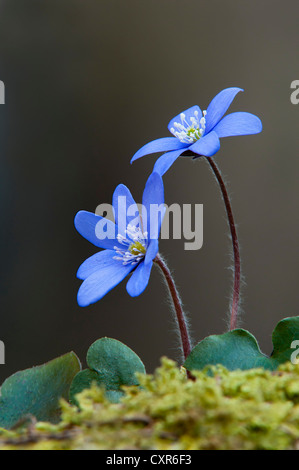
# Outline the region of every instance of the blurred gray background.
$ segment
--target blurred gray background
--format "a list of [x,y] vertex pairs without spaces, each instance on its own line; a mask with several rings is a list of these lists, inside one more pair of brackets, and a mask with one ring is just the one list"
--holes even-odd
[[[95,305],[82,309],[77,306],[76,295],[80,282],[75,276],[78,265],[97,250],[75,231],[73,221],[76,211],[83,209],[93,211],[99,203],[110,202],[116,184],[125,183],[139,202],[146,182],[157,156],[148,156],[131,166],[129,162],[136,150],[151,140],[168,135],[167,123],[175,114],[195,104],[205,109],[215,94],[229,86],[241,86],[246,92],[237,96],[230,111],[250,111],[262,118],[264,129],[260,135],[224,139],[216,160],[228,182],[241,243],[244,278],[242,326],[255,334],[264,352],[271,353],[271,332],[282,317],[298,315],[298,175],[299,171],[298,138],[299,107],[290,103],[290,83],[299,78],[298,1],[258,0],[245,1],[155,0],[42,0],[1,0],[0,5],[0,78],[6,85],[6,104],[0,107],[1,298],[0,338],[6,345],[6,365],[0,366],[1,380],[17,370],[40,364],[73,349],[83,362],[89,345],[101,336],[110,336],[124,342],[140,355],[149,372],[157,366],[162,355],[178,358],[176,339],[163,283],[157,270],[153,272],[148,289],[137,299],[130,298],[123,283]],[[166,203],[202,203],[204,207],[204,247],[199,251],[184,251],[183,241],[162,241],[160,247],[173,272],[192,325],[193,339],[198,341],[208,335],[225,331],[232,284],[230,246],[223,204],[207,163],[181,159],[164,177]]]

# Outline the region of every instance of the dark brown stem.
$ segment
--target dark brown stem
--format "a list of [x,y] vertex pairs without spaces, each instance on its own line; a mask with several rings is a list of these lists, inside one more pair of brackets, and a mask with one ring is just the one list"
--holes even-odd
[[238,240],[237,235],[236,226],[234,220],[232,209],[229,197],[223,180],[220,171],[218,167],[211,157],[205,157],[211,168],[219,184],[226,210],[232,239],[234,258],[234,279],[233,298],[231,315],[230,324],[230,330],[236,329],[237,325],[238,311],[240,295],[241,275],[241,270],[240,253]]
[[167,266],[158,253],[154,261],[160,268],[165,278],[174,306],[177,318],[177,320],[180,332],[182,348],[184,355],[185,360],[189,355],[191,351],[191,345],[189,337],[188,332],[187,326],[180,299],[173,279],[169,270]]

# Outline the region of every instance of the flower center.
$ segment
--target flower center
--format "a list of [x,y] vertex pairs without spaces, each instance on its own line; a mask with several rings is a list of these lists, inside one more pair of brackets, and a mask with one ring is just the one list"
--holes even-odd
[[145,256],[147,248],[148,243],[147,232],[143,233],[139,226],[133,226],[129,224],[126,230],[126,236],[119,234],[117,235],[117,239],[120,244],[125,246],[123,250],[115,245],[114,249],[117,255],[114,259],[121,261],[123,265],[131,264],[134,265],[139,263]]
[[136,256],[140,256],[141,254],[145,255],[146,254],[146,250],[145,246],[143,246],[141,242],[137,241],[137,242],[131,244],[129,248],[129,252],[134,255]]
[[190,123],[186,120],[186,116],[183,112],[180,115],[181,122],[174,122],[174,127],[171,128],[171,131],[174,136],[178,138],[181,142],[186,143],[193,143],[200,139],[203,135],[205,131],[206,123],[206,116],[207,112],[203,110],[203,116],[199,119],[199,112],[195,109],[194,115],[189,118]]

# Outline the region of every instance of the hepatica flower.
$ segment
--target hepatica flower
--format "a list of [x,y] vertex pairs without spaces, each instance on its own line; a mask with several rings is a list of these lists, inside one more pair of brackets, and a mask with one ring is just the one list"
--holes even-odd
[[212,157],[219,150],[220,146],[220,138],[224,137],[253,134],[261,132],[262,126],[260,119],[255,115],[245,112],[237,112],[229,114],[223,117],[238,92],[243,90],[234,87],[225,89],[215,96],[205,111],[202,111],[198,106],[194,106],[181,113],[172,119],[168,126],[169,131],[175,137],[167,137],[155,140],[142,147],[133,157],[130,163],[148,154],[160,152],[166,152],[157,161],[153,170],[162,175],[165,173],[176,160],[180,156],[185,152],[189,151],[200,156]]
[[164,212],[164,193],[162,177],[154,172],[149,178],[144,189],[141,216],[139,212],[138,207],[127,187],[121,184],[116,189],[113,195],[113,207],[115,219],[115,224],[110,220],[89,212],[81,211],[75,216],[75,227],[81,235],[96,246],[103,249],[86,260],[80,267],[76,276],[83,281],[78,293],[78,304],[83,307],[93,303],[99,300],[131,273],[133,273],[127,283],[127,292],[133,297],[141,294],[147,286],[153,262],[158,252],[158,240]]

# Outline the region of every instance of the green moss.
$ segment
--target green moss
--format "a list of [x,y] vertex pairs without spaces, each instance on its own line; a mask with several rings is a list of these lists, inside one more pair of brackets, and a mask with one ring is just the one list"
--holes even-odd
[[12,431],[0,431],[0,449],[56,450],[77,449],[172,449],[176,450],[207,449],[296,449],[299,441],[299,365],[285,364],[276,373],[259,369],[230,372],[221,367],[214,368],[214,377],[202,372],[194,372],[195,380],[188,380],[184,370],[168,359],[163,359],[161,368],[153,375],[140,375],[141,390],[134,387],[125,387],[125,395],[120,404],[112,404],[106,400],[104,391],[95,386],[77,395],[80,410],[62,400],[62,420],[57,426],[46,423],[32,423],[29,428]]

